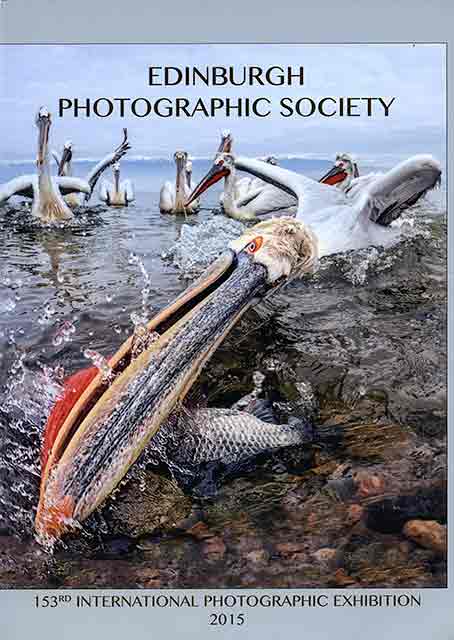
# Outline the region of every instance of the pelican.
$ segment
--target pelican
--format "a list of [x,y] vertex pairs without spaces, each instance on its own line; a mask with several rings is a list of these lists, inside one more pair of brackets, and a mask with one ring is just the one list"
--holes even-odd
[[[245,157],[237,157],[224,153],[217,157],[211,169],[191,194],[188,202],[202,194],[208,187],[229,174],[233,166],[256,176],[278,187],[296,198],[298,203],[296,214],[296,218],[304,221],[318,237],[320,256],[373,245],[385,245],[396,238],[396,229],[389,229],[389,224],[398,217],[406,209],[418,201],[425,193],[440,183],[442,170],[439,162],[429,155],[415,156],[401,163],[385,174],[371,181],[369,185],[356,192],[351,189],[348,194],[288,170]],[[260,205],[261,194],[256,199]]]
[[[85,195],[85,202],[87,202],[93,192],[98,180],[102,174],[107,168],[120,160],[127,152],[131,148],[127,136],[127,129],[123,128],[123,140],[119,146],[111,153],[107,154],[100,162],[95,165],[85,178],[89,185],[91,192],[89,196]],[[61,156],[54,150],[52,154],[58,166],[58,176],[72,176],[73,141],[69,140],[65,142]],[[80,205],[80,198],[75,194],[71,194],[65,197],[67,204],[74,207]]]
[[180,411],[181,404],[206,363],[235,324],[253,304],[283,284],[312,270],[316,261],[317,243],[312,233],[299,220],[281,218],[260,223],[232,242],[228,250],[173,302],[150,320],[141,350],[135,350],[132,337],[127,340],[109,362],[111,375],[107,378],[89,369],[76,373],[66,382],[64,394],[48,420],[43,441],[41,486],[35,528],[41,539],[57,539],[66,531],[86,519],[112,492],[160,429],[171,429],[176,420],[184,421],[176,435],[179,445],[172,444],[178,457],[191,448],[194,463],[203,448],[203,460],[210,461],[209,449],[220,455],[232,445],[229,455],[236,459],[260,448],[287,446],[301,441],[290,427],[252,423],[250,415],[237,411],[205,408],[190,421]]
[[161,213],[171,213],[180,214],[195,213],[198,208],[198,199],[193,199],[190,206],[185,206],[185,202],[191,192],[188,185],[186,167],[188,160],[188,154],[184,151],[175,151],[174,158],[176,165],[176,177],[175,184],[167,180],[161,188],[159,205]]
[[51,115],[45,107],[41,107],[36,118],[36,125],[38,129],[37,175],[23,175],[12,180],[0,186],[0,205],[12,196],[23,196],[33,199],[32,210],[32,215],[45,223],[64,223],[74,218],[73,214],[62,196],[72,192],[90,194],[90,187],[87,181],[68,176],[55,178],[51,177],[49,161],[48,142],[51,123]]
[[[55,150],[52,150],[52,155],[57,164],[59,176],[72,176],[72,143],[69,139],[64,145],[61,158]],[[72,209],[80,205],[80,201],[79,196],[75,193],[71,193],[63,197],[65,201]]]
[[100,188],[100,199],[110,206],[119,206],[117,207],[128,206],[135,198],[132,182],[128,179],[120,182],[120,164],[117,160],[113,165],[113,184],[103,181]]
[[[231,164],[229,173],[224,182],[224,190],[220,197],[220,203],[226,215],[234,219],[242,221],[257,220],[257,214],[269,213],[286,210],[295,205],[295,200],[285,192],[276,188],[257,177],[238,177],[233,164]],[[229,131],[223,131],[221,138],[221,142],[218,148],[217,155],[224,153],[231,153],[233,139]],[[278,165],[276,160],[272,155],[258,160],[274,165]],[[260,206],[256,204],[260,195]]]
[[[189,193],[191,193],[194,187],[193,183],[192,182],[192,159],[188,157],[185,168],[186,182]],[[197,209],[199,206],[199,201],[197,198],[196,203]]]
[[336,153],[335,163],[331,169],[318,181],[321,183],[335,186],[347,192],[354,180],[359,177],[359,172],[357,164],[352,155],[347,153]]
[[[224,212],[231,218],[242,221],[257,220],[259,215],[275,213],[288,210],[295,206],[296,202],[293,196],[271,184],[254,185],[251,180],[248,191],[242,197],[236,197],[238,190],[236,186],[236,168],[240,168],[239,167],[231,154],[220,154],[223,160],[223,163],[226,168],[223,204]],[[256,160],[254,161],[264,165],[269,164],[262,160]],[[260,182],[263,182],[260,177]]]
[[[230,191],[231,195],[235,200],[235,201],[246,196],[251,187],[252,182],[264,184],[263,182],[255,178],[247,176],[234,176],[230,183],[224,182],[224,189],[219,198],[220,205],[224,210],[224,200],[227,192]],[[229,130],[225,130],[221,132],[221,140],[216,155],[220,153],[232,153],[233,138]]]

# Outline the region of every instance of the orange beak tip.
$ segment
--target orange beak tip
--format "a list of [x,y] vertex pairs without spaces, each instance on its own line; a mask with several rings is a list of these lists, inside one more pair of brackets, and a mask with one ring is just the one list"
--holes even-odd
[[74,500],[71,496],[64,496],[60,501],[54,501],[48,506],[49,499],[44,498],[44,504],[40,503],[36,516],[35,523],[35,530],[38,537],[38,541],[46,545],[51,544],[62,537],[62,535],[71,529],[76,528],[77,524],[73,517],[75,507]]

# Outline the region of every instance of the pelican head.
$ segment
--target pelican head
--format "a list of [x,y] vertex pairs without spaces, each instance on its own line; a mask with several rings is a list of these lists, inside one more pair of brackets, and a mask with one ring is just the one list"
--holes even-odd
[[59,538],[64,532],[85,519],[106,499],[122,479],[159,428],[180,405],[199,375],[204,365],[228,333],[249,307],[285,282],[313,269],[317,251],[315,239],[303,223],[289,218],[279,218],[258,224],[233,243],[192,285],[148,323],[147,330],[159,335],[139,356],[132,357],[132,339],[127,340],[109,362],[112,374],[107,382],[100,374],[83,389],[62,425],[53,426],[52,439],[45,435],[46,450],[42,458],[47,461],[42,472],[40,498],[35,526],[40,537]]
[[115,162],[113,165],[113,172],[117,174],[119,174],[120,170],[120,164],[119,162]]
[[279,281],[286,281],[301,277],[306,273],[314,270],[318,261],[318,243],[316,237],[309,228],[293,218],[282,217],[261,222],[249,229],[238,239],[231,242],[230,247],[237,252],[243,250],[252,255],[255,262],[266,267],[267,275],[267,282],[274,287]]
[[213,164],[209,171],[193,190],[184,206],[188,206],[206,190],[214,184],[231,173],[235,166],[234,158],[232,154],[223,152],[219,152],[216,156]]
[[221,133],[221,140],[218,148],[217,153],[230,153],[232,150],[233,139],[230,130],[223,130]]
[[47,108],[41,106],[36,117],[36,125],[38,129],[38,145],[37,164],[38,168],[42,167],[46,159],[49,134],[51,123],[51,115]]
[[345,153],[338,153],[336,156],[334,166],[318,181],[325,184],[339,186],[345,189],[345,188],[349,186],[353,178],[359,177],[359,172],[355,158],[351,154]]
[[187,154],[185,151],[177,150],[174,154],[174,159],[177,165],[182,164],[186,164],[187,160]]
[[348,175],[352,175],[354,177],[359,177],[359,172],[355,156],[351,154],[347,153],[337,153],[336,156],[335,164],[340,167],[347,172]]

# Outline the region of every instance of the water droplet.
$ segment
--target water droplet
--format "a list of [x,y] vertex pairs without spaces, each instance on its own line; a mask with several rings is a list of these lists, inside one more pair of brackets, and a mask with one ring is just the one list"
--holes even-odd
[[70,342],[72,339],[72,337],[76,330],[75,326],[69,321],[64,321],[56,333],[54,337],[52,343],[53,341],[54,346],[58,346],[65,342]]
[[0,301],[0,313],[4,313],[13,311],[16,307],[16,302],[11,298],[7,298],[4,300]]
[[88,359],[98,368],[101,373],[104,380],[108,380],[112,374],[112,370],[106,358],[101,354],[94,350],[88,348],[83,351],[84,357]]

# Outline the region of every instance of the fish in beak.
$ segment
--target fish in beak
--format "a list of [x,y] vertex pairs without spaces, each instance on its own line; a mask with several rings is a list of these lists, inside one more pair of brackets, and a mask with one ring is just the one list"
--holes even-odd
[[47,150],[51,120],[51,116],[49,112],[45,107],[41,107],[36,118],[36,125],[38,128],[38,145],[37,164],[38,168],[42,167],[45,161]]
[[41,540],[56,539],[85,519],[108,497],[125,475],[162,424],[178,409],[207,361],[228,333],[249,307],[283,282],[312,268],[317,253],[316,242],[310,231],[299,221],[282,218],[257,225],[232,243],[231,247],[197,280],[171,304],[155,316],[147,325],[147,330],[158,337],[135,358],[132,353],[132,337],[127,340],[109,362],[113,374],[107,381],[99,374],[79,375],[78,381],[73,381],[77,391],[71,399],[69,411],[60,412],[60,423],[55,425],[58,405],[50,416],[45,433],[40,498],[35,523],[36,530]]
[[336,163],[318,182],[329,185],[335,185],[342,182],[346,179],[348,175],[341,163]]
[[187,207],[205,191],[214,184],[229,174],[230,170],[225,164],[223,158],[217,158],[208,172],[197,185],[194,189],[185,203]]

